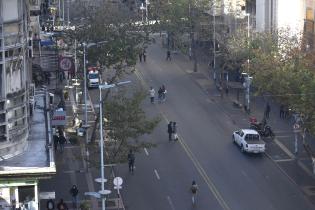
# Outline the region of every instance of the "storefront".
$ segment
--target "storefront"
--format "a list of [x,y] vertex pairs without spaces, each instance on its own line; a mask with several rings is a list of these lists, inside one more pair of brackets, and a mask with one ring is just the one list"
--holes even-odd
[[26,180],[22,181],[0,181],[0,209],[5,210],[17,209],[34,210],[38,210],[39,208],[38,202],[39,204],[38,197],[38,186],[37,181],[33,180]]

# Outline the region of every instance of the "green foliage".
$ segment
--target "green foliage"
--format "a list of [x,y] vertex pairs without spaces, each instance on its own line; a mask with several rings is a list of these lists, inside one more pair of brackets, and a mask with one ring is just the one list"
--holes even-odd
[[[247,40],[246,36],[235,35],[229,39],[227,47],[230,56],[241,61],[243,71],[248,72],[253,76],[253,84],[258,90],[257,94],[262,94],[269,95],[280,102],[289,106],[295,111],[304,115],[304,127],[315,133],[315,90],[315,77],[313,68],[314,58],[311,52],[302,51],[303,41],[299,36],[293,36],[286,30],[281,30],[271,33],[251,33],[251,40]],[[245,60],[250,59],[249,69]]]
[[106,111],[105,118],[110,120],[105,124],[105,129],[107,129],[107,138],[114,140],[109,143],[111,148],[108,154],[109,161],[114,162],[122,162],[126,161],[126,157],[129,149],[134,149],[132,150],[138,151],[142,148],[146,147],[150,147],[154,146],[150,140],[146,137],[141,137],[146,134],[150,134],[160,121],[160,117],[155,117],[151,119],[147,119],[145,112],[142,110],[141,105],[142,101],[146,98],[146,94],[142,92],[138,91],[129,98],[125,97],[124,94],[119,94],[109,101],[104,104],[104,108]]

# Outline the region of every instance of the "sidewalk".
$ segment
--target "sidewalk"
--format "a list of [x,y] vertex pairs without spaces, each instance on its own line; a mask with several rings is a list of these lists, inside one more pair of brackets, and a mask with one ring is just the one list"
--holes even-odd
[[[219,105],[221,110],[228,116],[237,127],[242,128],[248,128],[250,116],[255,116],[258,120],[262,119],[266,104],[268,101],[271,107],[270,118],[268,121],[276,135],[275,139],[266,138],[266,156],[271,159],[288,178],[294,183],[299,186],[302,191],[310,198],[311,202],[315,204],[315,178],[313,171],[311,159],[303,147],[301,134],[299,134],[298,149],[298,153],[294,154],[294,144],[293,119],[281,119],[279,115],[279,105],[271,98],[251,95],[251,113],[249,115],[241,108],[234,107],[232,102],[236,100],[236,90],[230,90],[228,95],[224,94],[223,99],[220,94],[220,93],[217,89],[212,78],[212,71],[210,71],[208,64],[204,59],[200,59],[197,72],[193,72],[193,61],[190,61],[188,56],[178,53],[173,55],[172,62],[177,64],[184,71],[191,75],[192,79],[210,96],[211,100]],[[305,138],[313,152],[315,150],[315,138],[308,136]],[[240,102],[243,103],[244,97],[244,93],[241,89],[239,97]],[[160,38],[157,38],[157,42],[161,47],[161,42]]]

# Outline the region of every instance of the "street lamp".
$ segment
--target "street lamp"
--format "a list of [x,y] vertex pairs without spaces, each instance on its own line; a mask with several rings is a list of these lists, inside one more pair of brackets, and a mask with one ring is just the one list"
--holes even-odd
[[213,13],[212,11],[213,19],[213,77],[216,83],[216,76],[217,78],[216,71],[216,42],[215,38],[216,28],[215,10],[215,0],[213,3]]
[[[103,116],[102,111],[103,113],[102,102],[102,90],[105,89],[113,88],[113,87],[122,85],[130,83],[132,81],[123,81],[125,82],[121,82],[114,84],[107,84],[107,83],[99,85],[99,110],[100,128],[100,136],[101,158],[101,169],[100,167],[101,173],[101,192],[105,192],[104,185],[104,179],[105,181],[104,174],[104,146],[103,127]],[[103,196],[102,199],[102,210],[105,210],[105,200]]]

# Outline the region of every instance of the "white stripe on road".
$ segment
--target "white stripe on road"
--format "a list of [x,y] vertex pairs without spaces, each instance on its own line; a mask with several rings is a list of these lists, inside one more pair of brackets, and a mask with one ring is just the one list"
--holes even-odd
[[160,180],[160,177],[156,169],[154,169],[155,174],[158,180]]
[[295,159],[295,155],[291,152],[290,153],[289,149],[278,140],[275,138],[274,140],[277,145],[287,154],[290,158]]
[[170,205],[172,210],[175,210],[175,208],[171,199],[170,196],[167,196],[167,199]]
[[273,161],[278,162],[287,162],[295,160],[296,159],[292,159],[288,158],[290,159],[276,159]]
[[144,150],[147,156],[149,156],[149,154],[146,148],[144,148]]

